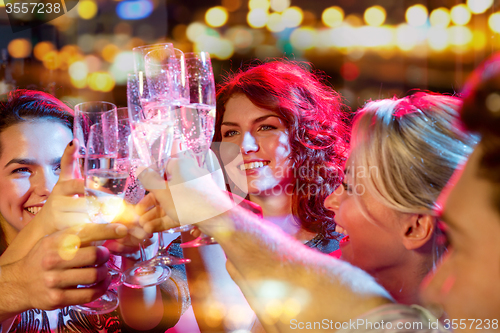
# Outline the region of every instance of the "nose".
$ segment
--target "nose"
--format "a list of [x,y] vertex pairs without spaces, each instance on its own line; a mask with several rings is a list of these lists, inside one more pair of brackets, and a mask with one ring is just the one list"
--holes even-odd
[[256,139],[255,138],[251,133],[248,132],[244,134],[242,143],[241,144],[241,149],[244,154],[247,154],[251,152],[255,152],[259,150],[259,146]]
[[41,197],[47,197],[49,196],[58,180],[58,176],[52,175],[42,172],[38,172],[33,176],[33,180],[32,182],[35,194]]
[[334,212],[338,210],[340,205],[340,196],[342,195],[343,189],[342,185],[339,185],[334,192],[327,196],[324,202],[324,206],[329,210],[334,211]]

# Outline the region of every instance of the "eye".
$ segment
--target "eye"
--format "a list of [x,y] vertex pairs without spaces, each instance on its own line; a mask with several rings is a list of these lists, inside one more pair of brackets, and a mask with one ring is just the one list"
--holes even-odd
[[348,194],[352,194],[352,190],[350,186],[345,182],[342,182],[342,185],[344,189]]
[[27,167],[22,167],[14,169],[11,173],[14,174],[18,174],[31,173],[31,170]]
[[277,127],[270,125],[263,125],[261,126],[260,126],[259,130],[266,131],[277,129]]
[[57,164],[54,168],[54,173],[57,175],[59,175],[61,171],[61,164]]
[[229,130],[225,132],[224,131],[223,137],[227,138],[228,137],[233,137],[233,136],[238,134],[238,132],[234,130]]

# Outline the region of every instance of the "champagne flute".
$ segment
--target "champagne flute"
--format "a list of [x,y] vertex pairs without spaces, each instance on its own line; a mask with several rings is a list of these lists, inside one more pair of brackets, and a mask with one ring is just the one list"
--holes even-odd
[[[210,147],[213,138],[215,125],[216,97],[215,82],[209,53],[205,52],[184,53],[186,65],[185,75],[187,83],[189,87],[189,103],[181,106],[177,111],[177,129],[181,132],[182,140],[186,147],[194,156],[197,160],[200,167],[206,168],[206,157]],[[217,242],[213,238],[202,234],[201,236],[192,241],[180,244],[182,248],[196,247],[204,245],[214,244]]]
[[[128,176],[128,165],[125,163],[117,163],[117,151],[119,142],[116,113],[116,107],[113,109],[114,117],[107,113],[105,118],[88,127],[88,135],[86,141],[84,164],[85,195],[87,199],[87,207],[92,223],[110,223],[120,212],[123,208],[123,198]],[[108,289],[104,295],[97,299],[89,303],[73,306],[73,309],[88,314],[101,314],[110,312],[117,308],[120,300],[114,291]]]

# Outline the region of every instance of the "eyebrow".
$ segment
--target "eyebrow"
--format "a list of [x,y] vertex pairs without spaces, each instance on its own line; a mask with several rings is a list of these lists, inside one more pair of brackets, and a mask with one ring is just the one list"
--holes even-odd
[[[255,124],[263,121],[271,117],[275,117],[281,120],[281,119],[278,115],[270,114],[271,115],[266,115],[255,119],[252,123]],[[231,126],[240,127],[240,125],[236,123],[232,122],[222,122],[221,126],[222,125],[227,126]]]
[[[14,164],[18,164],[34,166],[40,164],[35,161],[36,160],[30,159],[24,159],[22,158],[18,159],[17,158],[10,160],[4,167],[4,169],[8,167],[9,165]],[[60,164],[61,160],[61,158],[56,158],[51,161],[51,165],[53,165]]]

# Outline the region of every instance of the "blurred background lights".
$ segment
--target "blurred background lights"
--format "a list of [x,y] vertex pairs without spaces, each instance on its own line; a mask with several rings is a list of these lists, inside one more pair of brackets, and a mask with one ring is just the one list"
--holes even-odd
[[145,18],[151,15],[153,8],[153,3],[149,0],[126,0],[118,3],[116,10],[117,14],[121,19],[130,20],[137,20]]
[[493,0],[467,0],[467,5],[472,13],[476,14],[480,14],[483,13],[490,8],[493,4]]
[[78,13],[81,18],[87,20],[89,20],[96,16],[96,15],[98,11],[98,7],[95,1],[91,0],[82,0],[84,1],[79,1],[78,6]]
[[297,27],[302,23],[303,19],[303,12],[301,8],[294,6],[292,6],[283,11],[282,15],[282,19],[285,26],[288,27],[292,28]]
[[420,4],[416,4],[418,5],[411,6],[408,8],[405,14],[406,20],[410,26],[412,26],[416,27],[424,25],[427,21],[428,15],[428,11],[426,7]]
[[331,27],[335,27],[339,26],[342,22],[344,18],[344,12],[341,7],[333,6],[328,8],[327,8],[323,11],[322,16],[322,21],[326,26]]
[[491,14],[488,19],[488,25],[489,27],[493,32],[500,33],[500,12],[496,12],[496,13]]
[[109,73],[105,72],[93,72],[95,73],[91,73],[88,77],[88,84],[90,88],[91,89],[95,91],[109,92],[114,88],[115,84],[115,82]]
[[396,36],[397,46],[402,50],[407,51],[413,49],[417,44],[419,40],[419,34],[417,29],[411,26],[403,24],[396,29]]
[[290,7],[290,0],[270,0],[270,7],[273,11],[280,12],[284,11],[285,10],[289,7]]
[[299,28],[294,30],[290,36],[290,41],[293,47],[301,50],[305,50],[313,48],[316,44],[317,37],[317,33],[315,29],[308,27]]
[[61,58],[56,50],[54,50],[45,54],[42,60],[44,67],[50,70],[54,70],[59,68],[61,64]]
[[250,11],[247,16],[247,23],[248,23],[250,27],[258,29],[263,27],[267,24],[269,15],[267,11],[268,10],[266,10],[262,8],[258,8]]
[[367,9],[364,13],[364,19],[367,24],[371,26],[381,26],[384,22],[386,18],[386,12],[384,8],[380,6],[372,6]]
[[228,13],[225,7],[219,6],[218,6],[210,8],[206,13],[205,16],[205,20],[208,25],[212,27],[220,27],[224,25],[227,21],[228,19]]
[[450,13],[452,22],[457,25],[465,25],[470,22],[471,17],[471,13],[468,7],[464,4],[460,4],[453,7],[452,8]]
[[386,46],[391,44],[395,38],[392,29],[383,27],[378,27],[364,26],[366,27],[361,27],[357,29],[357,36],[358,45],[366,47],[375,47]]
[[450,12],[447,8],[441,7],[432,11],[430,15],[429,19],[431,26],[436,27],[441,27],[445,28],[448,27],[451,21]]
[[14,39],[9,42],[7,49],[8,49],[8,53],[14,58],[24,58],[28,57],[31,53],[32,49],[32,45],[31,42],[26,39],[22,38],[17,38],[19,39]]
[[436,51],[441,51],[447,48],[449,43],[449,34],[447,29],[442,27],[432,27],[429,29],[428,38],[428,43],[430,48]]
[[86,79],[88,74],[88,68],[85,62],[81,61],[77,61],[75,62],[69,66],[69,73],[70,77],[76,81],[81,81]]
[[268,30],[272,32],[280,32],[284,30],[285,29],[285,25],[282,19],[282,18],[281,14],[280,14],[276,12],[270,14],[268,19],[267,26]]
[[270,3],[269,0],[250,0],[248,5],[250,10],[261,9],[268,11],[270,7]]
[[486,107],[492,112],[496,113],[500,111],[500,95],[497,93],[495,92],[488,95],[485,101]]
[[487,44],[487,38],[485,33],[481,30],[476,30],[472,32],[472,45],[475,50],[481,50],[485,48]]
[[36,44],[33,50],[33,53],[36,59],[41,60],[43,60],[44,55],[51,51],[55,50],[55,48],[54,44],[49,41],[43,41]]
[[229,12],[233,12],[240,8],[242,4],[242,0],[222,0],[221,5],[226,8]]
[[186,30],[186,35],[188,39],[192,42],[195,42],[200,36],[204,35],[207,28],[204,24],[198,22],[194,22],[190,24],[189,25]]
[[450,38],[450,44],[457,46],[464,46],[472,41],[472,37],[473,37],[472,33],[468,27],[460,26],[453,26],[449,28],[448,27]]

